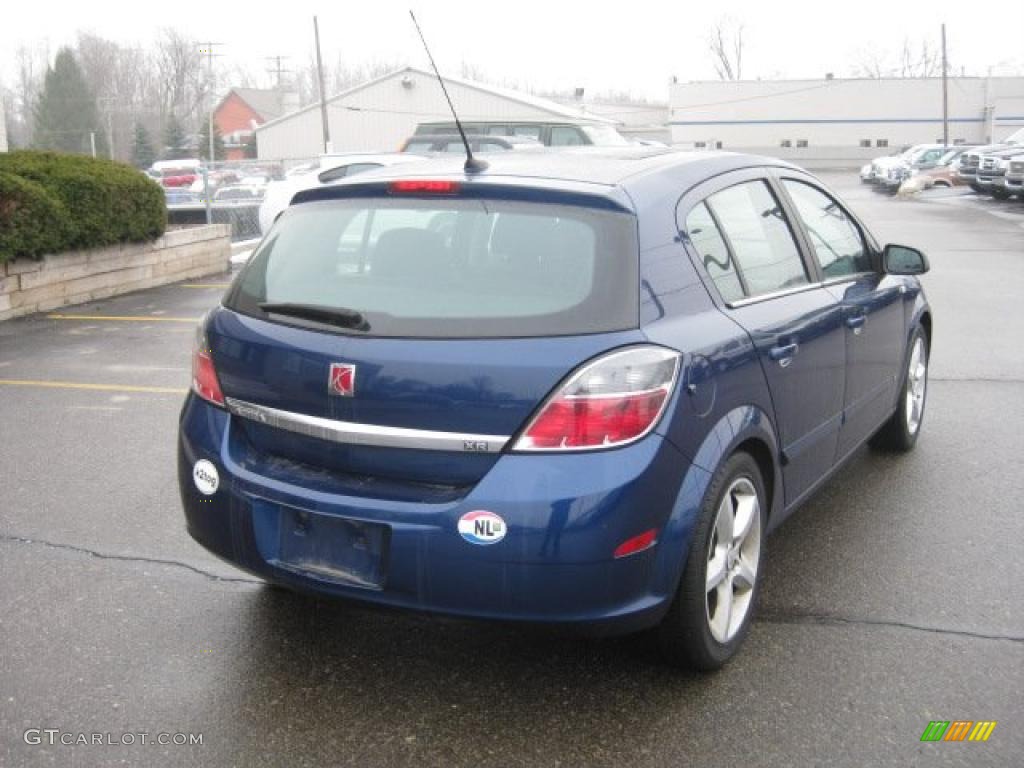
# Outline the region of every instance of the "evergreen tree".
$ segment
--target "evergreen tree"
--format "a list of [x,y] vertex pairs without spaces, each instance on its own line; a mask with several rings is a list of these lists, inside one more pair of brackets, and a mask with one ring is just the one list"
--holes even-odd
[[[209,160],[210,149],[209,148],[209,120],[204,119],[201,126],[198,138],[198,155],[200,159]],[[220,161],[225,159],[225,149],[224,142],[216,123],[214,123],[214,161]]]
[[134,136],[132,150],[132,163],[137,167],[141,169],[145,169],[150,167],[156,158],[156,154],[151,142],[148,131],[142,123],[136,121],[134,132]]
[[163,159],[168,159],[170,160],[188,158],[190,156],[190,152],[186,145],[187,139],[183,129],[176,116],[172,113],[168,118],[164,130],[164,146]]
[[256,134],[254,133],[244,140],[243,145],[243,157],[247,159],[258,159],[258,147]]
[[96,149],[98,156],[107,154],[105,133],[101,128],[95,99],[71,50],[65,46],[59,50],[53,66],[47,69],[42,90],[35,108],[35,128],[34,145],[40,148],[87,154],[91,153],[90,135],[95,133]]

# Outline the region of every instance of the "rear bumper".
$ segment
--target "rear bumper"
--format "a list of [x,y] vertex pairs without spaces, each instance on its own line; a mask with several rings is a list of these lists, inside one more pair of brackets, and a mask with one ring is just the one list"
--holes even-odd
[[[632,632],[657,624],[673,597],[709,474],[690,464],[673,445],[656,433],[626,448],[602,452],[558,455],[502,455],[478,483],[455,498],[419,500],[370,498],[305,487],[255,473],[237,458],[241,430],[232,427],[233,417],[190,394],[182,413],[179,441],[179,482],[188,530],[195,540],[215,554],[256,575],[299,590],[417,610],[479,618],[575,625],[602,633]],[[381,582],[375,587],[358,586],[278,564],[274,557],[275,542],[291,534],[288,522],[296,511],[340,518],[386,529]],[[458,534],[458,519],[474,509],[500,514],[509,528],[504,540],[486,547],[469,543]],[[213,463],[221,475],[218,490],[211,496],[200,495],[192,479],[193,464],[202,458]],[[618,560],[611,557],[616,545],[653,527],[659,531],[655,546]]]

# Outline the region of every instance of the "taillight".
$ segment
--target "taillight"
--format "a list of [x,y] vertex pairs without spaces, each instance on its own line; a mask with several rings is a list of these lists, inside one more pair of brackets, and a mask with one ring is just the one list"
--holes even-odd
[[203,399],[218,406],[224,406],[225,402],[217,377],[209,346],[208,347],[202,324],[197,330],[194,342],[192,372],[193,376],[192,387],[194,392]]
[[547,400],[516,442],[514,451],[567,451],[606,448],[624,445],[643,437],[656,425],[670,398],[677,380],[680,356],[677,352],[658,346],[638,346],[610,353],[587,364],[579,370]]

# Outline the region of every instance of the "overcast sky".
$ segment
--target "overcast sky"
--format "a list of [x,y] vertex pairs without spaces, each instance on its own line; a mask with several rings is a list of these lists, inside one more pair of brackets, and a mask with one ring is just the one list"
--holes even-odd
[[268,65],[262,57],[287,54],[293,62],[306,60],[312,51],[312,15],[319,14],[325,59],[332,62],[339,53],[353,65],[372,60],[423,65],[427,63],[407,14],[410,5],[416,12],[442,70],[458,75],[463,60],[494,79],[532,83],[536,88],[586,88],[588,93],[623,89],[654,99],[667,100],[667,84],[673,75],[683,81],[715,78],[706,43],[709,28],[725,14],[745,25],[744,78],[847,76],[866,51],[894,58],[905,37],[938,40],[940,22],[947,21],[952,70],[981,75],[1024,73],[1024,1],[1002,0],[987,4],[999,23],[988,24],[961,0],[934,0],[927,5],[889,0],[859,0],[855,3],[731,0],[716,2],[569,2],[526,0],[490,2],[384,0],[317,2],[313,0],[266,2],[259,0],[174,0],[170,2],[55,2],[51,0],[9,0],[0,25],[0,78],[12,86],[14,49],[47,41],[53,53],[83,28],[122,42],[147,45],[163,26],[174,26],[199,40],[220,41],[224,62],[239,61],[256,71]]

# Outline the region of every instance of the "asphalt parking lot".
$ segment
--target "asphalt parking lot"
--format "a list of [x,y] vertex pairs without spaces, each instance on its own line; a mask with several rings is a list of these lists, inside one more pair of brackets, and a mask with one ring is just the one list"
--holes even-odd
[[[185,534],[175,478],[175,424],[188,381],[193,322],[217,300],[229,275],[64,309],[62,320],[39,316],[0,324],[0,685],[0,765],[357,765],[362,766],[801,765],[1020,765],[1024,739],[1024,604],[1017,589],[1024,575],[1021,454],[1024,449],[1024,206],[946,193],[908,201],[876,196],[852,174],[825,175],[882,239],[924,248],[933,267],[923,280],[936,314],[929,405],[918,449],[900,458],[864,451],[769,540],[764,600],[746,647],[732,664],[714,676],[687,675],[660,665],[646,638],[589,640],[532,629],[375,611],[271,590],[208,555]],[[22,735],[32,728],[78,733],[202,733],[202,745],[32,745]],[[988,743],[920,743],[929,720],[996,720]]]

